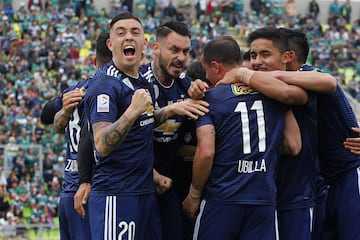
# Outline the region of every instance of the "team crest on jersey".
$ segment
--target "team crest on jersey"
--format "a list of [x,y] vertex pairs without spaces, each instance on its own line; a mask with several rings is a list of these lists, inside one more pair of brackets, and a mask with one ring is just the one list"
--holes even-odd
[[103,94],[101,94],[97,96],[97,112],[109,112],[109,105],[110,99],[109,95]]
[[86,88],[85,87],[81,87],[80,90],[83,95],[85,95],[86,91]]
[[233,94],[235,95],[252,94],[257,94],[258,92],[248,86],[246,86],[238,84],[232,84],[231,86]]

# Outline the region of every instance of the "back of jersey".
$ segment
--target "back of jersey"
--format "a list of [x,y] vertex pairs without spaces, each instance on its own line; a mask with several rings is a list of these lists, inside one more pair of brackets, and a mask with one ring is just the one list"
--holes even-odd
[[235,85],[221,85],[207,91],[204,101],[209,101],[210,107],[210,112],[203,117],[200,117],[197,123],[197,127],[209,124],[214,125],[216,132],[216,142],[213,168],[206,186],[205,197],[206,200],[220,201],[224,203],[250,204],[253,205],[275,205],[276,195],[275,178],[275,174],[282,147],[285,114],[288,109],[287,106],[268,98],[252,89],[243,86]]

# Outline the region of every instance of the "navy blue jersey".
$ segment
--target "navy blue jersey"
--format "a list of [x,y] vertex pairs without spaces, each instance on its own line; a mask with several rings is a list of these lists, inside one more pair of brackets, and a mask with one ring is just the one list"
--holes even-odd
[[[94,173],[92,181],[92,189],[91,194],[95,196],[102,196],[114,194],[119,195],[138,195],[154,192],[152,170],[154,161],[153,150],[153,143],[151,140],[153,136],[154,125],[153,106],[149,110],[140,115],[132,126],[123,142],[111,153],[107,156],[101,156],[94,146],[94,151],[96,164],[94,168]],[[118,69],[112,61],[99,69],[94,76],[94,80],[89,87],[85,99],[85,104],[89,119],[91,125],[97,122],[113,122],[117,121],[129,106],[135,91],[142,88],[148,89],[153,94],[148,84],[141,75],[136,79],[125,74]]]
[[244,88],[237,85],[221,85],[207,91],[204,100],[210,104],[210,112],[197,120],[197,127],[209,124],[214,126],[216,131],[216,140],[215,153],[212,170],[205,188],[204,197],[207,200],[220,201],[224,203],[229,203],[259,205],[275,205],[276,198],[275,173],[280,156],[283,143],[284,120],[286,111],[289,110],[288,106],[271,99],[251,89]]
[[[178,144],[178,132],[181,125],[188,117],[185,116],[174,115],[161,125],[155,128],[154,135],[155,169],[160,173],[169,177],[172,177],[173,173],[173,161]],[[189,98],[187,91],[191,83],[191,78],[187,77],[184,73],[174,80],[172,84],[168,86],[163,85],[155,78],[152,68],[151,63],[141,66],[140,71],[148,82],[152,85],[155,95],[155,110]]]
[[188,193],[192,178],[192,169],[193,159],[195,154],[197,142],[196,131],[196,122],[192,119],[187,119],[182,125],[179,131],[179,147],[176,152],[176,156],[174,161],[174,165],[173,186],[179,195],[179,197],[183,202]]
[[322,174],[327,182],[331,183],[333,181],[343,173],[360,165],[360,157],[352,153],[344,147],[343,143],[346,138],[351,138],[358,137],[351,129],[351,127],[358,127],[358,123],[355,115],[341,87],[338,85],[335,92],[328,94],[319,94],[318,101],[318,120],[319,142],[319,154],[321,170]]
[[278,176],[277,177],[277,209],[293,209],[309,207],[314,207],[316,200],[316,193],[313,184],[313,180],[314,176],[319,175],[317,150],[317,95],[312,92],[308,92],[308,102],[302,106],[293,106],[292,110],[300,129],[302,144],[302,148],[299,154],[296,156],[283,155],[280,160]]
[[[77,162],[79,146],[80,134],[81,128],[84,123],[84,101],[80,101],[78,105],[74,110],[70,116],[67,124],[65,130],[65,136],[67,140],[66,151],[66,157],[64,173],[64,179],[62,187],[62,195],[70,194],[74,194],[77,190],[79,185],[78,170],[78,166]],[[89,78],[84,81],[80,82],[74,86],[70,87],[63,92],[60,97],[56,98],[54,102],[54,106],[58,112],[62,107],[62,102],[63,94],[71,91],[78,88],[85,92],[92,78]]]

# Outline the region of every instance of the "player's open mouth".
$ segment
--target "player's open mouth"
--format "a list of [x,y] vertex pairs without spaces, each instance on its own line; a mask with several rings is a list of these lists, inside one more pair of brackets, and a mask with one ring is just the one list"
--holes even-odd
[[135,50],[134,46],[125,46],[123,50],[125,56],[134,56],[135,54]]

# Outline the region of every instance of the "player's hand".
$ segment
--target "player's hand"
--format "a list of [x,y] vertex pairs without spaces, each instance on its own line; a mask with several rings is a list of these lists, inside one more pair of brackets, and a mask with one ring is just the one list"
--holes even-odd
[[226,73],[222,79],[216,83],[216,86],[222,84],[228,84],[239,83],[243,83],[244,77],[244,73],[243,68],[234,68],[226,72]]
[[186,100],[179,102],[173,103],[175,104],[169,105],[172,107],[175,114],[180,115],[187,116],[191,118],[196,120],[199,116],[203,116],[210,111],[209,110],[208,108],[209,106],[208,102],[201,100],[186,99]]
[[186,198],[184,200],[182,204],[183,205],[183,209],[184,213],[192,218],[195,218],[199,208],[200,204],[200,198],[194,198],[188,194]]
[[130,108],[136,112],[139,115],[143,113],[151,108],[152,111],[152,99],[150,94],[148,90],[144,89],[139,89],[135,91],[133,96],[132,97],[131,103],[129,107]]
[[353,153],[357,155],[360,155],[360,132],[360,128],[354,127],[353,126],[352,131],[358,135],[359,135],[359,137],[349,138],[347,138],[344,142],[344,147]]
[[193,99],[200,99],[204,97],[205,95],[206,90],[209,89],[209,85],[205,82],[199,79],[196,79],[190,86],[188,90],[188,92],[189,96]]
[[157,194],[159,195],[164,193],[169,190],[172,185],[172,179],[161,174],[159,174],[155,169],[153,172],[155,189]]
[[70,115],[73,111],[74,109],[79,103],[82,99],[84,95],[84,94],[79,88],[75,88],[74,90],[64,93],[62,100],[62,107],[65,114]]
[[84,206],[87,202],[90,192],[91,185],[89,184],[91,183],[81,183],[74,197],[74,208],[79,215],[83,218],[85,218],[86,213],[84,207]]

